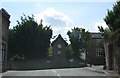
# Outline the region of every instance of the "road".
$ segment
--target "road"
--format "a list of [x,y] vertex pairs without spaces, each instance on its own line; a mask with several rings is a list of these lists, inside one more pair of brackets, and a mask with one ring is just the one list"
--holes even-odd
[[[68,68],[64,69],[54,69],[42,70],[38,70],[24,71],[9,71],[2,74],[3,76],[3,78],[21,78],[19,77],[24,78],[37,78],[35,77],[40,78],[40,77],[43,78],[55,78],[53,77],[58,78],[80,78],[78,77],[83,78],[91,78],[89,77],[94,78],[108,78],[106,74],[102,73],[93,72],[87,69],[83,68]],[[27,77],[28,76],[30,77]]]

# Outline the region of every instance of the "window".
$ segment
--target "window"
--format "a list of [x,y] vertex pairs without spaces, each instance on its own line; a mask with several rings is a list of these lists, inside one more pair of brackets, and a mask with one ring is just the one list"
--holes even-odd
[[5,44],[2,44],[2,62],[5,62],[5,58],[6,46]]
[[97,56],[103,56],[103,49],[96,49]]
[[56,52],[59,54],[61,54],[61,51]]

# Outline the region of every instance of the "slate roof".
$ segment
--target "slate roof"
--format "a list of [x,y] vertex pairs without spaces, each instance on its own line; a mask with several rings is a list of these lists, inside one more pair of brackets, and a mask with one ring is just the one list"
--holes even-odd
[[62,38],[61,34],[57,35],[59,36],[51,43],[52,47],[54,43],[60,38],[65,44],[67,47],[68,43]]
[[93,39],[102,39],[103,37],[101,33],[91,33]]

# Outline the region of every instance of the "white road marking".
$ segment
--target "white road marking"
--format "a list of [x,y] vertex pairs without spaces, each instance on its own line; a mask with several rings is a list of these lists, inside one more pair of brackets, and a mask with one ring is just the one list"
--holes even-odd
[[109,73],[105,71],[103,71],[104,73],[108,75]]
[[56,73],[59,78],[63,78],[59,75],[61,74],[58,74],[56,70],[51,70]]

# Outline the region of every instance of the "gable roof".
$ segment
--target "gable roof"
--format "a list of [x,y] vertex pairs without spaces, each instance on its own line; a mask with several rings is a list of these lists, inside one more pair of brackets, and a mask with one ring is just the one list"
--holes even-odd
[[101,33],[91,33],[92,37],[92,39],[103,39],[103,37]]
[[53,46],[54,43],[59,39],[61,39],[67,47],[68,43],[64,40],[60,34],[58,36],[51,44]]
[[8,20],[10,17],[10,16],[7,11],[3,8],[1,8],[0,11]]

